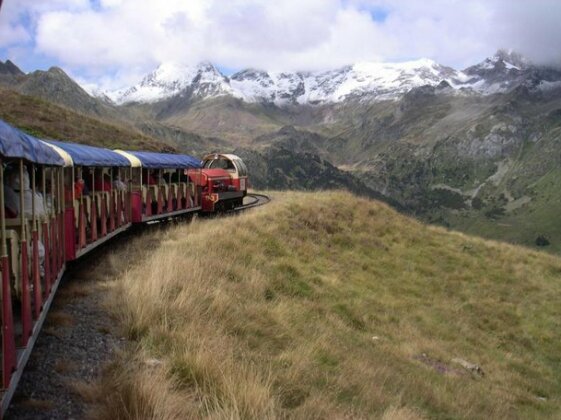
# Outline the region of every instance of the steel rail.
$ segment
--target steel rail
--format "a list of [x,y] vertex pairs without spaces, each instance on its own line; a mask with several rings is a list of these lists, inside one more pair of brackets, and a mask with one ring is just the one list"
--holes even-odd
[[255,199],[251,202],[235,208],[234,207],[233,211],[240,211],[264,205],[270,202],[271,198],[268,196],[263,194],[251,193],[252,194],[247,194],[246,198],[247,197]]

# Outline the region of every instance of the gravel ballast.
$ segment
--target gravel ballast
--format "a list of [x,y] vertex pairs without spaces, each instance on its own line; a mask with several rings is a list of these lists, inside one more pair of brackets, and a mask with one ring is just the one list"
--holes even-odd
[[114,332],[114,322],[103,304],[106,300],[108,291],[104,277],[92,274],[103,267],[105,257],[104,252],[98,251],[68,269],[62,281],[48,316],[31,355],[6,416],[9,419],[80,419],[87,416],[89,407],[88,395],[95,386],[104,366],[112,360],[114,352],[121,346],[122,340]]

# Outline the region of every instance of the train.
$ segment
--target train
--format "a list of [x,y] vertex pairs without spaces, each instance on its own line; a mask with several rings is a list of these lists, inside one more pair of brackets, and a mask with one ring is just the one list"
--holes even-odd
[[185,215],[210,214],[240,208],[248,189],[248,170],[242,159],[232,154],[211,153],[201,160],[188,155],[143,151],[115,150],[68,142],[41,139],[26,133],[0,119],[0,244],[2,353],[1,418],[7,409],[68,263],[79,258],[120,233],[135,226]]

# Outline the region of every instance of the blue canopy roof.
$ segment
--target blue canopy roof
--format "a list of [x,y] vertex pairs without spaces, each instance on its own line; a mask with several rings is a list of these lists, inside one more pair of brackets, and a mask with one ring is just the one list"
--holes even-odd
[[186,155],[163,153],[148,152],[130,151],[126,152],[138,158],[141,162],[143,168],[153,169],[164,168],[170,169],[173,168],[202,168],[202,163],[199,159]]
[[79,144],[56,141],[48,141],[51,143],[59,147],[68,153],[72,158],[74,165],[81,166],[115,167],[126,167],[130,166],[130,162],[123,156],[109,149]]
[[0,154],[5,157],[14,158],[22,158],[34,163],[60,166],[64,165],[64,160],[58,153],[38,139],[19,130],[13,127],[0,119]]

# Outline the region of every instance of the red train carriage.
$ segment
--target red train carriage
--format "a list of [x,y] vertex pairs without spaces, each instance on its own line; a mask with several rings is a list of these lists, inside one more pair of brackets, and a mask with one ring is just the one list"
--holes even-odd
[[190,172],[190,176],[202,187],[202,210],[205,212],[211,212],[228,210],[243,205],[243,198],[247,195],[248,179],[248,173],[247,168],[243,162],[238,156],[231,154],[209,154],[203,160],[203,168],[199,177]]
[[196,212],[201,210],[201,191],[186,174],[189,170],[195,175],[200,175],[201,161],[190,156],[173,154],[135,151],[126,151],[116,150],[116,152],[127,158],[132,171],[130,180],[131,193],[132,223],[153,221],[161,218],[177,216],[182,214]]
[[2,388],[0,416],[4,413],[12,396],[57,288],[65,268],[64,247],[64,210],[63,169],[65,162],[58,153],[44,143],[0,121],[0,215],[1,325],[2,342],[1,353]]
[[114,181],[129,179],[131,170],[129,161],[123,156],[108,149],[72,143],[51,141],[45,142],[65,159],[64,175],[65,255],[67,261],[78,258],[112,237],[129,228],[131,223],[130,210],[130,196],[126,183],[121,187]]
[[247,168],[238,156],[226,154],[209,154],[203,162],[191,156],[145,152],[113,150],[65,142],[44,141],[25,134],[0,120],[0,258],[1,363],[0,418],[6,410],[38,334],[68,261],[78,258],[136,223],[149,222],[200,211],[208,212],[225,210],[239,206],[247,192]]

